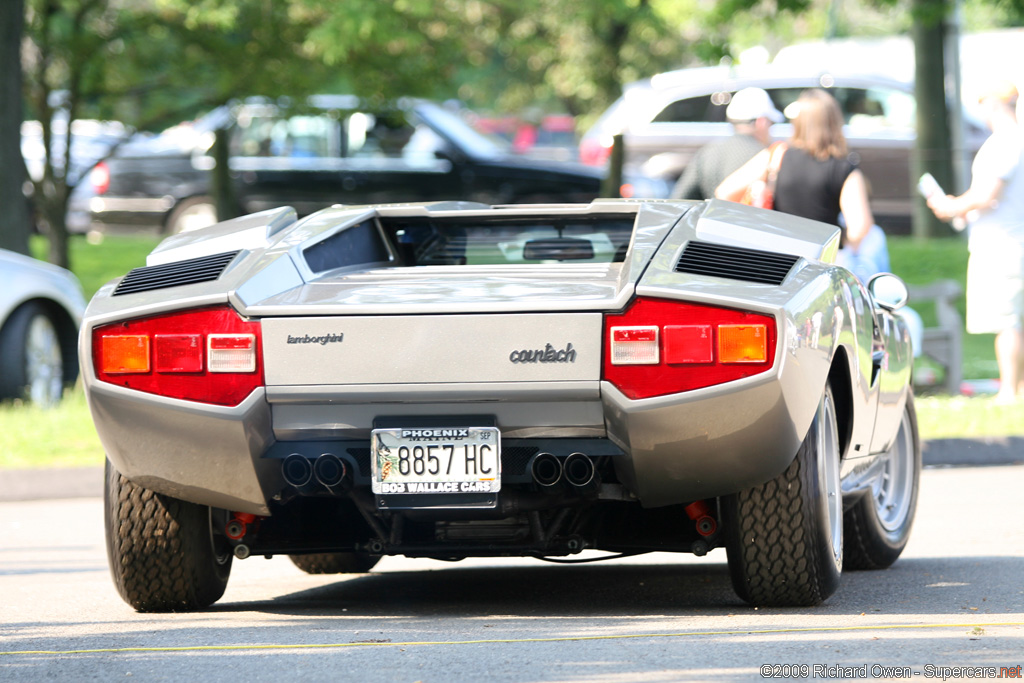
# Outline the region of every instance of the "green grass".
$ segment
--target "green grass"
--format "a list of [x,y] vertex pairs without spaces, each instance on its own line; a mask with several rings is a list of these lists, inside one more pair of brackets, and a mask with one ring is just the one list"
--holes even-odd
[[[132,269],[145,265],[146,257],[162,239],[149,231],[138,234],[103,235],[95,240],[81,235],[72,235],[69,244],[69,258],[72,270],[78,277],[82,284],[87,299],[91,298],[101,286],[112,279],[123,275]],[[47,246],[46,237],[34,236],[30,244],[32,254],[38,258],[45,259]]]
[[51,409],[41,409],[30,404],[12,403],[0,404],[0,469],[17,469],[90,466],[104,464],[104,451],[97,436],[81,387],[68,392],[60,405]]
[[995,437],[1024,435],[1024,402],[1008,405],[1000,405],[991,397],[941,396],[918,397],[916,401],[920,435],[924,439]]

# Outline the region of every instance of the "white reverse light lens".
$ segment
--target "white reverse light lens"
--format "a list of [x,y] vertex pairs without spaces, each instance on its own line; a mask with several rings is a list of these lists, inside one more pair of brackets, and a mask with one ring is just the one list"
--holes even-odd
[[221,334],[208,334],[207,339],[207,351],[208,371],[212,373],[247,372],[253,372],[256,368],[256,352],[255,335]]
[[651,365],[659,363],[659,328],[655,326],[634,326],[630,327],[614,327],[610,328],[611,340],[611,364],[616,365]]

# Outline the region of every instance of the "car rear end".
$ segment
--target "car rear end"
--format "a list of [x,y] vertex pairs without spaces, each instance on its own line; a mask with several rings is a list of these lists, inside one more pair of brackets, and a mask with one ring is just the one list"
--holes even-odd
[[[270,212],[169,239],[150,257],[150,265],[104,287],[91,304],[82,336],[89,404],[112,466],[130,481],[164,495],[230,512],[235,555],[347,552],[455,557],[475,555],[567,555],[591,547],[625,552],[655,549],[705,552],[716,543],[716,497],[765,481],[787,467],[810,422],[818,399],[804,391],[806,383],[824,383],[829,354],[813,347],[795,364],[782,352],[795,316],[786,282],[813,295],[831,281],[825,266],[811,262],[829,248],[829,235],[781,242],[788,254],[742,248],[685,256],[693,243],[724,227],[722,216],[693,204],[597,202],[583,207],[482,207],[466,206],[337,208],[297,221],[286,211]],[[700,264],[733,258],[725,273]],[[728,269],[745,266],[755,274],[744,282]],[[745,228],[730,225],[734,241]]]

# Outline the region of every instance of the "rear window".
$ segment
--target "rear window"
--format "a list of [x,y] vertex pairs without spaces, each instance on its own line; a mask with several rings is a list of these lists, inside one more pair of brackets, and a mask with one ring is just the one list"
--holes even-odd
[[382,219],[381,223],[385,233],[394,246],[403,266],[565,263],[583,262],[606,263],[623,261],[633,232],[634,215],[616,214],[611,216],[562,217],[499,219]]
[[707,95],[676,100],[668,105],[654,117],[653,122],[658,123],[720,122],[726,121],[725,110],[730,98],[729,93],[715,93],[711,95]]

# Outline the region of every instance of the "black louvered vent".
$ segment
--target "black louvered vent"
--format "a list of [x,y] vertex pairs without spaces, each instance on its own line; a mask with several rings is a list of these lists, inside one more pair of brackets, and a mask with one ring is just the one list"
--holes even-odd
[[777,285],[781,284],[799,258],[798,256],[702,242],[689,242],[686,247],[676,267],[676,272],[718,277],[751,282]]
[[239,251],[232,251],[219,254],[160,265],[137,268],[129,272],[116,287],[114,296],[217,280]]

